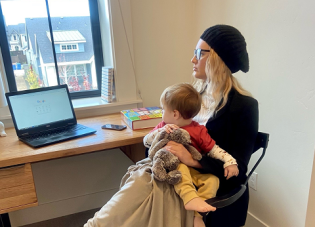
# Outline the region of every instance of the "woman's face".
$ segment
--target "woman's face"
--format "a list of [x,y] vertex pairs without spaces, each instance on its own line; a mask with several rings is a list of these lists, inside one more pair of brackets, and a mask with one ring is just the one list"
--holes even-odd
[[[200,53],[200,59],[198,60],[196,55],[195,54],[191,60],[191,61],[193,64],[193,76],[198,79],[206,80],[207,78],[205,71],[206,63],[207,60],[210,52],[202,51]],[[196,45],[196,50],[199,49],[206,50],[210,50],[210,48],[208,44],[204,41],[201,38]]]

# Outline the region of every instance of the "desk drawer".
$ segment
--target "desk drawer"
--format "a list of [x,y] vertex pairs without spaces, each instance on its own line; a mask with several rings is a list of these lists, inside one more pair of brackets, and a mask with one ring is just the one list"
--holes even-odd
[[22,209],[29,207],[36,206],[38,205],[33,176],[30,163],[12,167],[4,168],[0,168],[0,214]]

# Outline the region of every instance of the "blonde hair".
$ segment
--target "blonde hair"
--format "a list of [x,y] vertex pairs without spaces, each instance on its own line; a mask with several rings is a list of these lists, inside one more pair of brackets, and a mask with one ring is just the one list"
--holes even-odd
[[242,88],[242,87],[238,81],[232,74],[230,70],[214,50],[210,48],[210,53],[206,63],[206,66],[205,70],[207,78],[206,80],[194,79],[193,85],[197,91],[202,92],[206,90],[211,94],[214,101],[214,110],[218,111],[223,108],[226,104],[228,99],[228,95],[232,87],[236,90],[241,94],[247,96],[252,96],[249,92]]
[[199,93],[191,84],[185,83],[180,83],[168,87],[164,90],[160,98],[160,102],[162,107],[165,106],[170,109],[179,111],[179,112],[184,119],[187,119],[192,118],[197,115],[200,110],[201,106],[201,97]]

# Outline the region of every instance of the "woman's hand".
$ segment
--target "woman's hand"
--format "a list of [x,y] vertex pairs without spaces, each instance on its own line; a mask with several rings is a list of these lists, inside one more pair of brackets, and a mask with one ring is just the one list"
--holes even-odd
[[181,162],[186,165],[191,167],[202,168],[202,167],[198,161],[193,159],[189,151],[181,144],[177,143],[173,141],[169,141],[165,147],[164,148],[169,151],[173,154],[178,157]]

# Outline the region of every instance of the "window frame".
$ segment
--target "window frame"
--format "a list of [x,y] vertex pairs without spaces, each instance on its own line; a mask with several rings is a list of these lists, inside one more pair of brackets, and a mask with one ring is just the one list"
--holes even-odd
[[[107,103],[102,100],[100,96],[96,97],[77,99],[72,99],[72,101],[77,118],[89,117],[106,114],[117,113],[123,109],[129,109],[138,108],[143,106],[143,101],[137,86],[134,64],[133,37],[132,21],[131,12],[132,13],[130,0],[119,1],[115,0],[97,0],[99,8],[99,17],[102,39],[102,49],[107,51],[103,52],[104,65],[110,67],[114,67],[114,73],[116,96],[116,101],[112,103]],[[0,108],[0,120],[8,127],[14,127],[8,106]],[[4,63],[8,59],[2,59],[1,48],[0,46],[0,70],[2,77],[5,92],[9,92],[9,88]],[[29,42],[29,37],[27,37],[27,41]]]
[[[97,90],[77,92],[70,93],[71,98],[74,99],[83,98],[96,97],[101,95],[101,69],[104,64],[103,57],[102,43],[99,18],[99,13],[97,0],[89,0],[90,16],[91,32],[93,43],[94,57],[95,65],[95,69],[97,77]],[[17,87],[12,66],[11,55],[10,57],[9,41],[7,38],[6,30],[4,21],[4,17],[2,12],[1,3],[0,6],[0,45],[2,52],[2,57],[7,79],[8,86],[10,91],[17,91]],[[54,48],[54,42],[52,42],[53,51],[53,55],[57,56]],[[48,17],[48,23],[50,23],[50,18],[49,9],[47,9]],[[60,84],[60,81],[58,73],[56,73],[58,84]],[[50,31],[52,35],[52,30],[50,25]],[[58,68],[55,67],[56,72],[58,72]],[[62,52],[71,51],[75,50],[67,50]],[[76,51],[78,51],[78,46],[77,47]]]

